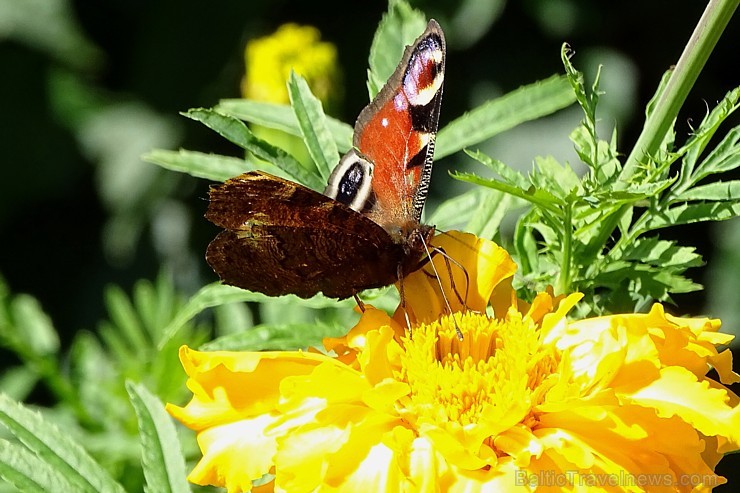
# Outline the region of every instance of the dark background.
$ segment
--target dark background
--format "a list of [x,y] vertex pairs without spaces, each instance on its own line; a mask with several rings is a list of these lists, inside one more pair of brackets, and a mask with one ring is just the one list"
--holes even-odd
[[[117,173],[115,157],[136,150],[128,139],[118,137],[116,124],[126,125],[125,113],[107,112],[120,107],[141,109],[169,131],[169,138],[153,136],[154,146],[239,155],[239,150],[200,125],[178,116],[178,112],[193,107],[214,105],[221,98],[238,97],[246,41],[269,34],[286,21],[317,26],[325,39],[337,45],[344,79],[344,102],[336,116],[351,123],[368,100],[365,85],[367,58],[373,33],[386,7],[385,2],[330,2],[223,0],[205,8],[199,0],[75,1],[53,1],[69,10],[22,18],[13,29],[0,30],[0,106],[3,115],[0,136],[0,273],[14,293],[27,292],[37,297],[66,341],[80,328],[93,328],[105,314],[102,289],[111,282],[128,290],[137,278],[153,279],[161,269],[174,271],[179,287],[187,293],[215,278],[201,257],[216,229],[202,219],[208,183],[155,168],[146,180],[133,180],[132,188],[141,185],[141,200],[110,199],[103,184]],[[676,62],[706,4],[698,1],[598,2],[579,0],[509,2],[481,28],[481,37],[465,40],[466,29],[446,24],[461,11],[462,1],[442,0],[413,3],[441,23],[448,35],[448,58],[441,126],[474,105],[471,94],[502,93],[562,71],[559,46],[566,40],[576,50],[575,65],[593,76],[594,59],[617,81],[635,85],[628,99],[605,101],[605,123],[619,127],[621,151],[629,151],[642,126],[642,111],[664,71]],[[678,120],[679,141],[727,91],[738,85],[737,67],[740,25],[733,19],[692,92]],[[716,241],[738,229],[735,225],[680,227],[663,234],[697,248],[710,265],[719,259]],[[690,274],[710,290],[677,297],[678,312],[698,315],[715,309],[708,299],[713,293],[708,269],[693,269]],[[171,241],[157,229],[168,216],[170,209],[187,231]],[[435,171],[434,192],[440,199],[449,185],[444,172]],[[635,71],[619,75],[608,63],[615,55]],[[729,477],[738,459],[727,457],[717,471]],[[739,308],[731,306],[726,313],[710,312],[728,323]],[[520,161],[529,167],[533,154],[525,147]],[[60,38],[54,32],[62,24],[74,35]],[[123,216],[128,227],[111,228],[112,221]],[[455,157],[445,160],[445,168],[455,169]]]

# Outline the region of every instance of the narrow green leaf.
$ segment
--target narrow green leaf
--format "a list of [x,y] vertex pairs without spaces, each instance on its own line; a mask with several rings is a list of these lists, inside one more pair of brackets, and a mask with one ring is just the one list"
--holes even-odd
[[731,171],[740,166],[740,127],[736,127],[731,129],[722,141],[716,146],[702,163],[697,166],[691,178],[690,184],[693,184],[712,174],[717,174]]
[[453,178],[478,185],[484,186],[507,193],[513,196],[537,205],[543,209],[552,213],[559,214],[560,208],[563,204],[563,202],[546,190],[532,186],[527,191],[520,188],[500,181],[481,177],[471,173],[464,173],[456,172],[450,174]]
[[726,182],[717,182],[699,186],[692,188],[676,197],[672,202],[676,203],[686,201],[695,201],[699,200],[714,201],[740,201],[740,179]]
[[143,160],[173,171],[183,172],[195,177],[208,179],[214,181],[222,182],[227,179],[258,168],[248,160],[232,157],[184,150],[174,151],[157,149],[143,155]]
[[59,340],[50,318],[44,311],[37,299],[29,295],[19,294],[13,298],[10,304],[10,312],[16,329],[23,340],[27,349],[40,356],[47,356],[56,353],[59,349]]
[[159,399],[148,391],[144,385],[126,381],[126,388],[137,416],[142,449],[142,464],[146,481],[146,491],[153,493],[178,493],[191,491],[186,479],[186,471],[179,441],[177,437],[174,425]]
[[287,324],[285,325],[259,325],[240,332],[224,336],[202,345],[199,349],[211,351],[216,350],[251,351],[274,350],[293,350],[308,347],[320,346],[324,337],[338,337],[347,333],[348,327],[329,327],[316,324]]
[[374,98],[391,75],[401,60],[405,47],[413,43],[416,38],[425,30],[427,22],[423,13],[410,7],[405,1],[391,0],[389,4],[388,12],[384,14],[376,32],[370,49],[368,77],[368,89],[370,100]]
[[477,144],[519,124],[545,116],[570,105],[576,100],[565,76],[553,76],[547,79],[522,87],[496,99],[487,102],[451,122],[439,131],[434,154],[437,159],[450,155],[465,148]]
[[[301,136],[301,131],[295,114],[291,106],[243,99],[224,99],[214,109],[219,112],[249,122],[270,128],[281,130],[292,135]],[[327,127],[333,138],[339,152],[344,153],[351,149],[352,145],[353,127],[348,124],[334,118],[326,116]]]
[[233,117],[221,114],[210,109],[192,109],[183,114],[194,120],[201,122],[235,144],[252,153],[258,158],[266,161],[283,170],[297,181],[315,190],[323,190],[324,182],[319,174],[308,170],[299,162],[287,152],[256,137],[246,126],[243,122]]
[[158,343],[160,350],[171,339],[193,318],[205,309],[229,303],[249,301],[253,301],[257,298],[263,296],[236,287],[224,285],[219,282],[215,282],[205,286],[192,296],[173,318],[172,320],[163,331],[162,338]]
[[524,175],[500,161],[490,157],[479,151],[472,152],[474,151],[465,150],[465,153],[469,156],[487,167],[500,176],[502,179],[510,184],[522,189],[526,189],[532,184]]
[[7,395],[16,400],[24,400],[34,388],[39,381],[39,377],[38,373],[27,366],[18,366],[10,368],[4,368],[0,375],[0,392]]
[[41,415],[28,409],[4,395],[0,395],[0,422],[6,426],[8,430],[50,467],[76,486],[69,491],[99,493],[125,493],[123,488],[76,442],[72,440],[68,432],[62,432],[53,424],[43,419]]
[[698,128],[678,152],[678,154],[686,154],[682,163],[681,178],[682,189],[697,181],[693,180],[695,168],[699,157],[703,152],[723,121],[733,113],[738,108],[740,99],[740,86],[727,93],[723,99],[705,116]]
[[20,444],[0,439],[0,477],[15,487],[18,491],[32,493],[47,491],[70,492],[77,491],[75,483],[62,473]]
[[126,338],[127,345],[136,353],[146,351],[149,345],[137,314],[129,299],[120,287],[113,285],[106,287],[105,294],[106,304],[111,321],[119,330],[119,333]]
[[640,227],[640,232],[644,232],[661,228],[684,224],[707,221],[717,221],[730,219],[740,215],[740,201],[721,202],[692,204],[683,204],[675,206],[658,214],[650,214]]
[[327,126],[326,117],[320,100],[313,95],[305,79],[291,70],[290,78],[288,82],[288,90],[291,102],[295,115],[300,127],[303,138],[310,155],[316,166],[325,183],[338,161],[338,149]]

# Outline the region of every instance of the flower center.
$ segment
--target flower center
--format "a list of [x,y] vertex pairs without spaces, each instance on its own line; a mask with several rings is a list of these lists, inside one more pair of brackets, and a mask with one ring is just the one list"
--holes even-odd
[[[534,404],[540,401],[544,391],[539,387],[544,379],[555,371],[557,360],[551,349],[542,346],[538,327],[531,321],[514,312],[510,313],[505,320],[492,319],[483,314],[468,312],[463,314],[457,313],[452,316],[444,316],[434,322],[414,328],[412,337],[405,340],[405,353],[398,378],[407,382],[411,389],[410,396],[402,403],[402,414],[411,421],[441,424],[451,422],[464,426],[487,420],[504,418],[511,425],[525,420]],[[462,331],[464,338],[461,342],[456,334],[456,325]]]

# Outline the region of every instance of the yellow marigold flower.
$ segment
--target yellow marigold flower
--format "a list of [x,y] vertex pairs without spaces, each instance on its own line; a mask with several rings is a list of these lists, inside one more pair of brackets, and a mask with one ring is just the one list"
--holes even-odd
[[277,103],[290,103],[286,85],[291,70],[303,76],[307,81],[313,93],[326,105],[336,101],[339,84],[339,74],[336,49],[333,44],[320,41],[320,33],[315,27],[284,24],[274,34],[250,41],[247,45],[245,53],[246,74],[242,83],[242,93],[245,98]]
[[[196,432],[203,457],[188,478],[195,483],[225,486],[229,492],[250,491],[251,481],[272,473],[275,479],[265,487],[280,491],[390,491],[394,492],[543,491],[705,491],[725,481],[712,471],[724,453],[740,449],[738,397],[723,385],[740,380],[732,371],[730,351],[716,349],[732,338],[718,332],[719,320],[671,317],[657,303],[648,314],[624,314],[568,322],[566,314],[580,299],[579,293],[558,299],[541,292],[529,306],[516,299],[510,284],[515,265],[501,247],[471,235],[451,233],[434,239],[469,275],[468,309],[445,315],[436,280],[419,271],[404,280],[408,313],[412,315],[412,335],[395,319],[369,305],[347,337],[325,340],[331,355],[308,352],[198,352],[183,346],[180,354],[194,398],[184,407],[167,405],[170,413]],[[465,308],[453,291],[466,291],[465,271],[437,254],[434,264],[453,308]],[[713,367],[722,384],[706,376]]]

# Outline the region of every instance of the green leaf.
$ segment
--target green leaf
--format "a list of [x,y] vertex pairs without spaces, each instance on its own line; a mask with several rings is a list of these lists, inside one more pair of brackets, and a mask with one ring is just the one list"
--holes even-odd
[[481,142],[522,123],[548,115],[573,103],[575,98],[566,78],[562,76],[553,76],[547,79],[522,87],[494,100],[489,101],[454,120],[439,131],[436,142],[435,157],[439,159]]
[[35,355],[47,357],[59,351],[59,340],[50,318],[46,314],[38,301],[34,297],[24,294],[19,294],[14,297],[10,303],[10,311],[17,337],[23,339],[24,347]]
[[676,197],[672,202],[695,201],[703,200],[710,201],[740,201],[740,180],[733,180],[726,182],[717,182],[699,186],[692,188]]
[[159,399],[148,391],[144,385],[126,381],[126,388],[137,416],[142,449],[142,464],[146,481],[145,491],[155,493],[178,493],[191,491],[186,479],[185,463],[181,451],[181,447],[177,437],[174,425]]
[[469,156],[487,167],[497,174],[506,182],[522,189],[526,189],[530,187],[531,183],[524,175],[500,161],[486,155],[479,151],[472,152],[474,151],[465,150],[465,153]]
[[111,284],[105,291],[106,304],[109,314],[112,323],[119,329],[118,333],[125,338],[126,347],[136,354],[140,354],[147,350],[149,345],[140,322],[139,317],[130,300],[120,287]]
[[686,185],[692,185],[712,174],[724,173],[735,169],[740,166],[740,127],[736,127],[731,129],[722,141],[714,148],[706,159],[696,167]]
[[406,1],[390,0],[388,12],[383,17],[376,32],[370,49],[368,79],[367,83],[370,100],[374,98],[389,78],[401,60],[405,47],[413,43],[416,38],[425,30],[427,22],[423,13],[410,7]]
[[248,129],[244,123],[233,117],[221,114],[209,109],[192,109],[183,114],[194,120],[199,121],[234,143],[253,154],[258,158],[264,160],[281,169],[297,181],[315,190],[323,190],[324,182],[319,174],[308,170],[292,156],[285,151],[258,138]]
[[15,487],[20,492],[37,493],[43,491],[52,491],[67,492],[78,491],[76,485],[66,476],[26,448],[19,444],[0,439],[0,477]]
[[205,309],[229,303],[248,301],[255,301],[255,299],[261,299],[262,295],[256,294],[236,287],[224,285],[219,282],[215,282],[205,286],[189,299],[186,303],[177,313],[163,331],[162,338],[157,344],[160,349],[171,339],[193,318]]
[[220,350],[243,351],[283,350],[293,350],[301,348],[321,346],[324,337],[338,337],[346,334],[348,327],[330,327],[317,324],[286,324],[284,325],[259,325],[240,332],[224,336],[202,345],[199,349],[209,351]]
[[292,106],[297,120],[299,124],[304,141],[311,157],[314,162],[321,177],[325,183],[338,161],[338,149],[327,126],[326,117],[320,100],[313,95],[305,79],[291,70],[290,78],[288,82],[288,90]]
[[[298,136],[302,135],[295,113],[291,106],[243,99],[226,99],[220,101],[214,110],[221,113],[235,117],[242,120],[270,128],[281,130],[292,135]],[[326,125],[340,153],[344,153],[351,149],[352,145],[353,127],[339,120],[326,116]]]
[[626,260],[630,260],[653,265],[657,267],[665,268],[678,267],[684,270],[691,267],[697,267],[703,265],[702,257],[695,252],[695,248],[691,247],[680,247],[671,241],[661,240],[657,236],[649,238],[640,238],[625,250],[621,258]]
[[51,468],[74,484],[74,488],[67,491],[98,493],[125,493],[123,488],[76,442],[72,440],[68,432],[62,432],[53,424],[43,419],[41,415],[28,409],[4,395],[0,395],[0,422],[29,449]]
[[[214,181],[222,182],[230,178],[258,168],[255,164],[247,160],[234,157],[183,150],[175,151],[156,149],[142,156],[143,160],[173,171],[183,172],[195,177],[208,179]],[[277,168],[273,167],[268,171],[274,174],[282,171]]]
[[697,181],[694,174],[696,165],[699,157],[703,152],[723,121],[733,113],[738,108],[740,99],[740,86],[727,93],[723,99],[705,116],[698,128],[677,153],[685,155],[682,165],[681,176],[681,184],[683,190]]
[[729,201],[725,202],[690,204],[683,204],[672,207],[658,214],[650,214],[641,226],[639,230],[643,232],[661,228],[684,224],[707,221],[717,221],[730,219],[740,215],[740,201]]
[[454,229],[459,229],[486,238],[492,238],[498,231],[501,221],[507,212],[523,204],[511,196],[502,192],[481,187],[475,187],[474,189],[447,200],[438,206],[428,222],[434,225],[441,231],[448,231]]
[[538,205],[542,210],[549,211],[553,213],[559,213],[562,201],[546,190],[532,186],[525,190],[515,186],[493,179],[484,178],[471,173],[466,173],[456,172],[450,174],[453,178],[478,185],[484,186],[507,193],[531,203]]
[[559,199],[563,202],[576,195],[580,188],[581,183],[579,178],[569,165],[561,165],[553,156],[542,157],[538,156],[535,159],[536,172],[531,175],[530,179],[533,185],[539,189],[546,190],[551,194]]

